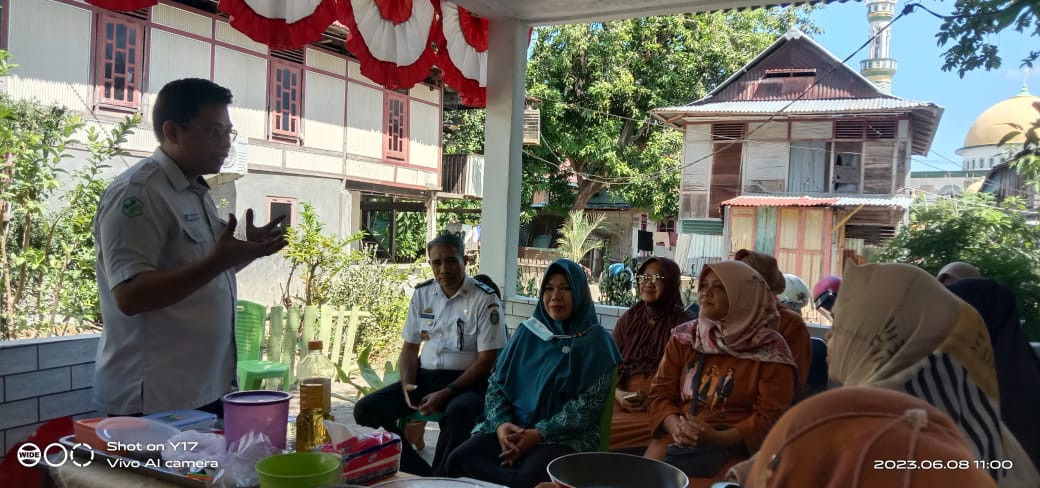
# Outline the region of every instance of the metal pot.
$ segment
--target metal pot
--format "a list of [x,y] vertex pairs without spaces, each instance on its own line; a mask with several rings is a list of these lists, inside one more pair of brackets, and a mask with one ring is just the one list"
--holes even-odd
[[689,483],[688,477],[676,468],[663,462],[639,456],[617,453],[595,452],[566,455],[558,458],[549,463],[547,469],[551,479],[555,482],[567,488],[686,488]]

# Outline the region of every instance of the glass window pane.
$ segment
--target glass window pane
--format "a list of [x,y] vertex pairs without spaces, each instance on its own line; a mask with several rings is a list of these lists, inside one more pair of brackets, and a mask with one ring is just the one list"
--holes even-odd
[[136,45],[136,40],[137,28],[130,28],[129,31],[129,44],[132,45]]
[[126,47],[127,34],[127,30],[125,24],[118,24],[116,27],[116,36],[115,43],[117,47],[122,48]]
[[113,57],[113,45],[109,43],[105,43],[105,50],[104,59],[107,60],[111,60]]
[[112,95],[112,85],[109,81],[104,83],[103,96],[105,98],[110,99]]
[[105,24],[105,32],[106,30],[105,38],[110,41],[113,39],[114,33],[114,24],[109,22]]
[[125,73],[126,69],[125,51],[117,51],[115,54],[115,73],[120,74]]
[[122,101],[125,100],[124,94],[125,90],[125,84],[123,76],[116,76],[114,80],[114,99]]
[[273,221],[281,216],[285,216],[284,225],[287,226],[291,224],[292,208],[292,203],[276,202],[271,201],[269,208],[269,221]]
[[112,71],[112,63],[107,62],[105,63],[104,64],[104,78],[105,80],[109,80],[111,79],[113,74]]

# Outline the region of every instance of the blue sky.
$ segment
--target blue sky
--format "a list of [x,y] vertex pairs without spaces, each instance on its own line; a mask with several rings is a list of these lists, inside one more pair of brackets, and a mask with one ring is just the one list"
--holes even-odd
[[[964,136],[976,117],[987,108],[999,101],[1017,94],[1023,83],[1023,72],[1020,68],[1020,61],[1039,40],[1013,31],[1004,31],[993,39],[1004,62],[1000,70],[988,71],[977,70],[965,74],[963,80],[954,72],[941,71],[943,48],[938,47],[935,37],[942,20],[918,9],[894,23],[890,56],[898,60],[898,69],[893,80],[893,94],[899,97],[935,103],[945,108],[930,154],[923,157],[915,156],[912,170],[960,169],[960,159],[954,152],[962,145]],[[866,19],[866,5],[860,2],[833,3],[817,9],[813,15],[815,21],[825,32],[813,38],[840,59],[847,57],[869,38],[869,25]],[[923,0],[920,2],[937,13],[946,14],[952,11],[952,2]],[[1029,73],[1029,88],[1034,95],[1040,93],[1040,66]],[[849,65],[858,70],[860,60],[866,58],[867,48],[848,61]],[[898,13],[907,2],[901,0],[895,9]]]

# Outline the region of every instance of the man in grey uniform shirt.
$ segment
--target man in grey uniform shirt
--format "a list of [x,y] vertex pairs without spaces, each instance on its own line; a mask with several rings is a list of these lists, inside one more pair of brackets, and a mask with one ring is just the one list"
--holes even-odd
[[245,241],[235,237],[237,222],[233,214],[221,220],[202,175],[218,173],[236,135],[227,108],[233,99],[229,90],[204,79],[180,79],[163,86],[154,102],[152,122],[159,145],[152,156],[141,161],[118,176],[103,193],[94,222],[98,284],[104,325],[95,367],[94,395],[98,410],[110,415],[132,415],[196,408],[221,414],[221,396],[231,390],[236,370],[234,328],[236,298],[235,272],[258,258],[277,252],[287,244],[280,219],[255,228],[251,209],[246,212]]

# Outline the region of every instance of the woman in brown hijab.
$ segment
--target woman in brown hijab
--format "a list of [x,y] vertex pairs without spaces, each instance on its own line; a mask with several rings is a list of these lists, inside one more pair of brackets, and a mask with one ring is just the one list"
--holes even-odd
[[[780,319],[776,327],[788,344],[795,362],[797,375],[796,394],[806,390],[810,364],[812,360],[812,346],[808,328],[802,316],[777,302],[777,307]],[[774,295],[779,295],[783,293],[786,287],[786,281],[778,266],[776,259],[769,255],[744,249],[740,249],[735,255],[734,259],[744,262],[760,273]]]
[[976,462],[975,456],[957,427],[946,414],[924,401],[903,393],[877,388],[849,387],[828,391],[807,399],[784,414],[765,439],[746,480],[741,480],[743,488],[861,488],[884,487],[921,488],[962,486],[976,488],[995,487],[996,483]]
[[[646,453],[647,457],[672,461],[693,449],[698,449],[690,466],[680,468],[692,475],[694,469],[711,473],[690,476],[690,488],[705,487],[722,478],[728,468],[758,449],[768,430],[791,404],[795,379],[794,362],[786,342],[775,328],[779,318],[775,299],[760,274],[744,263],[736,260],[705,265],[700,277],[698,296],[701,307],[699,319],[677,326],[667,344],[664,356],[653,380],[650,395],[650,425],[654,438]],[[718,373],[707,398],[699,394],[712,366]],[[710,450],[711,462],[704,461],[704,450]]]
[[613,337],[621,352],[622,361],[619,367],[610,437],[611,450],[648,446],[651,440],[647,407],[649,401],[650,381],[657,368],[664,353],[664,349],[673,328],[693,318],[683,310],[680,294],[680,268],[673,260],[655,257],[642,264],[637,272],[636,281],[639,287],[640,300],[621,316],[613,332]]

